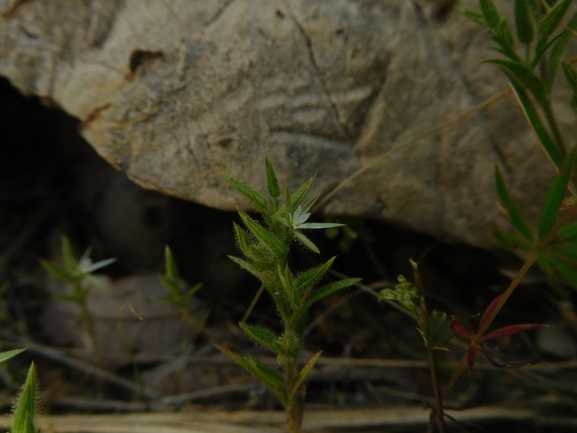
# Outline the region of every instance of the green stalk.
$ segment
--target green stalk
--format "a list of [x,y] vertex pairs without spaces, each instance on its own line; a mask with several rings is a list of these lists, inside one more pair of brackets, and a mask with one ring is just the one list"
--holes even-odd
[[[427,337],[426,344],[428,362],[431,378],[435,403],[434,414],[435,412],[435,419],[440,433],[445,433],[445,429],[443,405],[443,397],[440,391],[438,379],[438,375],[435,355],[433,350]],[[415,284],[418,290],[420,309],[420,314],[415,316],[418,319],[420,315],[419,326],[424,336],[428,336],[429,334],[429,315],[426,303],[424,286],[420,272],[417,263],[411,260]]]

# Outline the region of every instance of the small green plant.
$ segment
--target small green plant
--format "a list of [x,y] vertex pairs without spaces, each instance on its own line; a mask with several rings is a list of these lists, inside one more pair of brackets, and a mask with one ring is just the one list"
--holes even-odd
[[85,326],[92,346],[90,351],[96,354],[96,342],[94,318],[87,306],[87,300],[93,288],[97,287],[105,289],[105,285],[97,278],[92,273],[97,270],[109,265],[117,260],[114,258],[107,259],[94,263],[90,257],[91,249],[87,249],[79,260],[75,257],[70,242],[66,236],[63,236],[61,249],[64,262],[64,268],[46,260],[41,260],[42,266],[55,277],[72,284],[72,291],[69,295],[59,296],[55,299],[71,302],[79,306],[81,310],[80,316]]
[[417,329],[421,335],[427,352],[427,358],[430,371],[434,396],[436,404],[431,420],[435,422],[440,432],[444,432],[445,428],[442,394],[438,378],[435,351],[447,351],[449,342],[454,336],[444,313],[436,311],[429,313],[426,302],[424,286],[417,263],[410,259],[415,283],[407,281],[403,275],[399,275],[395,289],[386,288],[380,292],[379,300],[393,300],[408,310],[417,323]]
[[288,426],[291,433],[300,432],[304,391],[303,385],[322,352],[317,353],[298,371],[297,366],[299,354],[303,345],[303,336],[309,309],[317,301],[331,294],[355,284],[361,280],[356,278],[337,281],[318,288],[315,287],[331,266],[335,258],[305,272],[295,275],[288,265],[290,246],[296,241],[313,252],[319,253],[318,247],[301,232],[306,229],[322,229],[340,226],[336,223],[308,223],[309,211],[318,198],[313,198],[302,204],[315,180],[314,176],[292,195],[287,188],[282,201],[281,192],[273,166],[265,154],[265,160],[269,200],[255,190],[225,174],[225,178],[254,207],[264,220],[260,222],[241,210],[237,210],[246,228],[234,224],[237,242],[245,258],[230,257],[234,261],[261,281],[274,301],[284,327],[282,334],[278,335],[262,327],[240,323],[241,328],[250,339],[275,353],[282,375],[276,372],[253,356],[243,357],[221,346],[216,346],[267,386],[285,407],[288,418]]
[[180,282],[180,278],[174,258],[170,248],[166,245],[165,252],[165,261],[166,273],[161,276],[161,280],[168,293],[160,298],[160,300],[167,302],[174,306],[181,316],[183,320],[187,323],[197,332],[202,325],[193,317],[190,311],[189,304],[191,299],[198,291],[202,286],[202,282],[183,292]]

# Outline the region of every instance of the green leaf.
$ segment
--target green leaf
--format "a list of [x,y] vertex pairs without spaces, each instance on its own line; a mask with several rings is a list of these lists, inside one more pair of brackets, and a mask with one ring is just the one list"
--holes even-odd
[[38,389],[38,381],[34,363],[32,363],[29,369],[26,380],[20,392],[13,410],[11,433],[37,433],[37,430],[35,426],[35,417],[39,402]]
[[577,95],[573,94],[575,95],[572,95],[570,101],[570,105],[575,112],[577,112]]
[[[564,54],[566,46],[571,38],[572,38],[572,34],[568,31],[564,31],[558,39],[553,48],[549,57],[547,72],[547,88],[551,89],[559,64]],[[568,28],[572,30],[577,30],[577,13],[575,13],[567,25]]]
[[313,242],[301,232],[297,230],[293,232],[297,238],[297,240],[312,251],[318,254],[320,254],[319,250]]
[[233,227],[235,232],[235,236],[241,250],[245,256],[249,257],[251,247],[255,246],[252,241],[246,232],[235,222],[233,222]]
[[69,274],[69,272],[50,262],[46,260],[41,259],[40,261],[42,266],[51,274],[55,277],[69,282],[73,283],[78,279]]
[[287,404],[287,394],[283,378],[259,360],[251,356],[247,357],[243,357],[220,345],[216,345],[217,348],[227,355],[270,389],[286,408]]
[[315,290],[312,294],[307,297],[304,305],[304,309],[307,310],[317,301],[331,294],[349,287],[356,284],[363,279],[357,278],[351,278],[349,279],[341,280],[327,285]]
[[496,165],[495,172],[495,181],[498,194],[503,205],[512,223],[521,233],[526,238],[531,241],[533,241],[533,235],[522,214],[512,197],[507,187],[499,167],[500,166]]
[[577,273],[567,265],[560,260],[549,255],[546,258],[547,262],[561,275],[575,288],[577,288]]
[[498,243],[504,248],[513,250],[516,249],[520,249],[526,251],[531,251],[533,248],[533,242],[529,241],[525,238],[511,233],[506,231],[501,230],[496,227],[493,227],[492,232],[493,236]]
[[[517,62],[521,61],[521,60],[517,54],[512,48],[492,47],[487,47],[488,51],[489,50],[495,51],[509,58],[513,61]],[[498,38],[493,37],[493,40],[500,43],[500,39]]]
[[291,201],[293,209],[300,205],[309,192],[313,185],[316,179],[316,174],[312,177],[299,188],[296,193],[291,196]]
[[574,69],[570,64],[566,62],[562,62],[561,64],[567,80],[572,88],[574,94],[577,94],[577,70]]
[[256,343],[261,345],[270,350],[276,353],[282,352],[282,348],[277,342],[278,337],[269,331],[265,329],[258,327],[251,326],[241,322],[239,324],[242,329],[249,338]]
[[168,245],[165,248],[165,259],[166,275],[169,279],[174,280],[178,280],[179,276],[175,261],[172,253]]
[[487,26],[487,23],[482,13],[474,10],[462,8],[460,11],[463,15],[474,22],[483,26]]
[[567,186],[572,172],[577,152],[577,150],[573,150],[565,159],[561,173],[553,181],[548,192],[542,212],[541,218],[539,224],[538,236],[539,240],[543,239],[550,231],[555,224],[559,209],[567,190]]
[[416,305],[418,298],[418,290],[415,284],[406,280],[406,279],[403,275],[399,275],[398,278],[399,284],[395,285],[395,290],[388,288],[384,289],[380,292],[378,300],[380,301],[384,299],[394,300],[412,312],[415,312]]
[[[561,33],[549,41],[547,38],[540,38],[537,42],[535,48],[535,56],[531,62],[530,67],[532,70],[537,66],[542,59],[547,50],[565,34]],[[547,80],[545,86],[547,90],[550,90],[550,87]]]
[[518,38],[520,42],[526,45],[530,44],[534,38],[534,29],[528,5],[527,0],[515,0],[514,6],[515,20],[516,30]]
[[515,43],[506,18],[502,16],[496,28],[493,31],[492,39],[499,44],[504,51],[510,57],[516,61],[520,60],[515,51]]
[[429,316],[427,328],[427,337],[426,341],[427,347],[433,350],[448,350],[448,343],[456,334],[451,330],[449,322],[448,322],[445,314],[433,310],[433,313]]
[[548,256],[546,255],[540,254],[537,259],[537,263],[542,270],[550,276],[554,275],[555,274],[555,270],[549,261]]
[[277,239],[274,235],[250,217],[243,211],[239,209],[238,212],[241,218],[246,226],[255,237],[258,240],[267,246],[273,252],[275,256],[280,257],[285,257],[287,253],[286,249],[282,242]]
[[345,224],[339,223],[304,223],[299,225],[299,228],[306,229],[324,229],[345,226]]
[[294,310],[298,305],[302,304],[302,299],[300,299],[296,296],[294,282],[292,274],[288,265],[283,266],[285,267],[277,266],[277,270],[276,274],[280,281],[280,284],[286,296],[289,300],[292,309]]
[[565,0],[559,4],[546,15],[541,21],[539,26],[540,32],[543,37],[549,37],[559,26],[572,0]]
[[0,353],[0,362],[4,362],[25,351],[27,349],[25,348],[21,349],[15,349],[3,352]]
[[65,265],[67,271],[72,272],[76,271],[78,266],[78,262],[73,252],[71,244],[67,236],[62,236],[62,244],[61,249]]
[[[93,263],[86,267],[81,267],[82,274],[88,274],[107,266],[117,261],[117,259],[115,258],[108,258],[110,259],[106,259]],[[87,257],[85,258],[89,260],[89,256],[85,256]],[[79,263],[82,264],[83,260]]]
[[296,278],[295,283],[295,287],[298,295],[304,298],[312,288],[325,274],[330,268],[336,257],[336,256],[330,259],[325,263],[308,271]]
[[544,102],[546,98],[546,94],[545,87],[541,81],[531,69],[520,63],[502,59],[489,59],[484,61],[484,63],[491,63],[496,64],[508,70],[525,86],[529,88],[539,102]]
[[290,403],[295,403],[301,386],[309,375],[322,353],[322,351],[319,351],[305,364],[291,385],[290,392],[288,399]]
[[102,280],[95,276],[91,274],[86,274],[84,275],[83,275],[82,279],[85,285],[84,289],[89,291],[92,286],[94,286],[100,289],[106,290],[107,289],[107,285]]
[[236,180],[225,173],[221,172],[225,178],[247,201],[255,206],[261,212],[267,210],[268,200],[264,196],[248,186]]
[[492,1],[493,0],[480,0],[481,9],[486,23],[489,28],[495,28],[499,24],[500,18],[498,11]]
[[280,190],[276,175],[273,167],[268,157],[265,152],[265,160],[267,179],[267,184],[269,193],[271,197],[276,198],[280,196]]
[[203,283],[199,283],[197,284],[189,289],[189,290],[186,294],[185,298],[187,301],[191,299],[194,294],[195,294],[203,287]]
[[551,138],[532,103],[524,89],[512,82],[512,88],[530,125],[539,139],[545,151],[555,166],[560,167],[563,161],[564,155]]
[[563,227],[559,230],[559,231],[557,235],[560,239],[564,240],[571,241],[577,240],[577,222],[576,222]]
[[246,270],[262,282],[272,297],[283,319],[290,317],[290,312],[283,293],[278,292],[276,288],[280,287],[280,283],[276,278],[275,274],[269,270],[265,270],[237,257],[229,256],[230,259]]
[[566,258],[577,261],[577,245],[573,244],[574,245],[568,244],[561,244],[559,245],[552,245],[549,247],[549,251],[553,252]]

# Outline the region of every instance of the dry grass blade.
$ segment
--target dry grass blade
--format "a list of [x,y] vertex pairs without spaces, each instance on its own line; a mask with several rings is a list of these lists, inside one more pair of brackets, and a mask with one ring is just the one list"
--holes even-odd
[[374,159],[370,162],[346,178],[332,190],[319,200],[311,210],[313,213],[326,203],[336,194],[343,189],[355,179],[370,169],[376,166],[395,152],[428,136],[446,128],[458,122],[464,118],[504,98],[512,93],[511,89],[507,89],[482,102],[451,119],[446,121],[435,127],[425,131],[389,150]]

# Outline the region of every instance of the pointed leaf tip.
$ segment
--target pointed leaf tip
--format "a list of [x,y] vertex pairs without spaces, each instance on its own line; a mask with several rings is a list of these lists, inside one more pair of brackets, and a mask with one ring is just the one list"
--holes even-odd
[[275,171],[273,166],[269,159],[267,154],[265,152],[265,160],[267,180],[267,184],[269,193],[271,197],[276,198],[280,196],[280,190]]
[[545,324],[537,324],[533,323],[531,324],[521,324],[506,326],[495,330],[483,336],[483,340],[497,339],[506,337],[522,332],[532,329],[541,328],[545,328],[549,326]]

